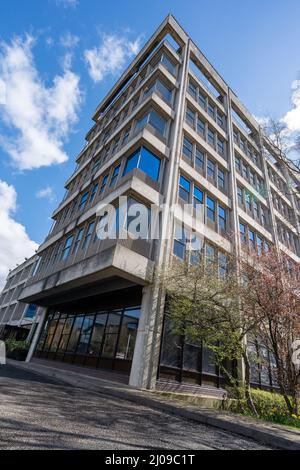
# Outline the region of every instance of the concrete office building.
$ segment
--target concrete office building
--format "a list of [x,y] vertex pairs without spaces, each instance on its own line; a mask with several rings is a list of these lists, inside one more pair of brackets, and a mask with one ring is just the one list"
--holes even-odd
[[[43,328],[36,330],[34,357],[125,372],[129,375],[129,383],[134,386],[150,388],[175,383],[220,387],[222,379],[217,368],[211,364],[209,352],[200,346],[183,342],[172,335],[168,321],[164,321],[165,295],[153,279],[154,269],[169,265],[174,255],[181,258],[189,256],[184,239],[178,235],[177,225],[182,222],[175,214],[168,225],[163,227],[165,236],[158,240],[101,240],[95,234],[97,222],[96,211],[99,202],[118,204],[119,195],[127,195],[129,203],[136,201],[146,204],[202,203],[205,211],[205,229],[198,236],[204,238],[204,251],[219,260],[220,270],[224,269],[227,253],[240,252],[246,244],[260,251],[274,245],[287,254],[294,263],[300,262],[299,237],[300,198],[287,189],[300,184],[298,179],[284,168],[264,140],[257,122],[171,14],[163,22],[97,108],[93,117],[93,125],[86,137],[86,144],[78,156],[76,169],[66,182],[66,195],[53,214],[54,226],[37,253],[40,259],[35,273],[22,292],[21,300],[44,307]],[[258,380],[266,381],[265,375]]]
[[38,258],[36,255],[25,261],[14,269],[10,271],[7,277],[5,285],[0,295],[0,339],[8,339],[8,338],[20,340],[27,339],[31,333],[34,333],[32,327],[38,323],[39,311],[38,307],[35,305],[19,302],[18,299],[28,280],[34,271]]

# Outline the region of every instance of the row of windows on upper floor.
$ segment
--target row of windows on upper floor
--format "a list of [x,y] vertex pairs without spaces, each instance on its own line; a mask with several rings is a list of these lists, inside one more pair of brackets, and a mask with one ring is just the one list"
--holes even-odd
[[183,141],[182,153],[185,160],[192,166],[200,173],[217,187],[221,192],[227,193],[228,185],[228,172],[218,163],[210,156],[200,148],[197,144],[193,144],[190,139],[184,136]]
[[253,170],[240,155],[235,152],[235,166],[236,170],[244,179],[250,183],[250,184],[262,197],[267,198],[267,191],[266,186],[263,179],[258,175],[258,173]]
[[64,200],[86,181],[89,177],[93,175],[111,158],[129,142],[135,136],[144,128],[146,128],[153,133],[159,138],[164,141],[166,141],[169,130],[169,121],[163,117],[160,113],[150,106],[136,119],[132,121],[128,127],[118,134],[112,142],[94,159],[87,166],[69,185],[65,195]]
[[286,227],[282,222],[277,219],[276,218],[278,238],[281,242],[282,243],[294,253],[299,256],[300,254],[299,239],[299,235],[294,234],[291,230]]
[[173,247],[173,254],[178,258],[192,264],[199,264],[203,255],[205,256],[205,260],[208,266],[213,263],[218,268],[220,276],[225,276],[227,272],[228,260],[227,255],[209,242],[193,232],[183,227],[181,223],[177,222],[175,225]]
[[[89,136],[89,140],[91,140],[109,124],[113,122],[114,118],[122,107],[133,95],[141,86],[146,79],[160,63],[175,77],[177,76],[177,66],[168,53],[160,51],[157,55],[153,57],[147,67],[145,67],[141,73],[135,78],[131,85],[128,84],[128,87],[124,90],[122,94],[109,110],[107,110],[103,116],[100,115],[98,123],[95,125],[94,129]],[[123,115],[120,119],[123,121],[137,105],[139,98],[143,95],[143,91],[135,96],[126,106],[123,111]],[[172,89],[167,85],[161,81],[163,87],[159,85],[157,90],[166,101],[170,103],[172,102]]]
[[214,104],[212,100],[206,95],[193,79],[189,78],[188,87],[188,92],[192,97],[211,118],[222,128],[226,131],[226,117],[224,113],[220,110],[218,106]]
[[268,252],[270,248],[269,244],[264,237],[259,234],[242,221],[241,220],[239,224],[240,236],[241,243],[243,249],[249,250],[255,250],[260,256],[264,252]]
[[277,189],[287,196],[288,196],[289,192],[287,184],[268,164],[268,171],[269,177],[273,184],[275,185]]
[[233,139],[235,144],[242,150],[245,155],[247,155],[258,168],[261,169],[261,162],[260,157],[256,150],[254,148],[245,138],[239,131],[235,126],[233,129]]
[[[33,274],[34,276],[43,272],[60,262],[65,262],[71,255],[74,260],[78,256],[85,256],[91,244],[101,240],[101,236],[97,230],[97,226],[101,221],[101,225],[108,227],[109,221],[108,215],[107,214],[100,218],[94,218],[90,219],[71,232],[62,239],[58,241],[52,246],[45,250]],[[130,206],[140,203],[131,196],[127,198],[127,211],[125,211],[125,218],[121,222],[122,226],[121,229],[127,231],[130,238],[131,226],[131,222],[137,217],[130,214]],[[119,208],[116,206],[116,217],[114,221],[109,227],[109,232],[114,238],[114,230],[117,239],[118,237],[120,220],[119,215]],[[151,217],[148,217],[148,228],[144,238],[148,240]],[[139,227],[140,231],[145,229],[145,227]]]
[[118,162],[113,165],[101,176],[99,181],[95,181],[84,191],[64,208],[54,228],[57,229],[67,221],[71,221],[75,215],[76,215],[94,204],[96,200],[103,196],[106,190],[112,191],[115,187],[118,181],[130,172],[136,168],[143,172],[154,181],[159,181],[160,177],[161,159],[143,145],[126,158],[123,158]]
[[211,127],[207,121],[203,120],[197,112],[188,105],[186,108],[185,120],[214,150],[226,160],[226,144],[224,139]]
[[237,198],[239,206],[249,215],[256,221],[265,228],[270,231],[270,221],[269,210],[261,203],[257,199],[254,195],[245,188],[237,184]]
[[288,221],[294,226],[297,227],[297,216],[294,211],[292,207],[291,207],[276,193],[272,190],[271,191],[273,204],[275,209]]
[[228,211],[219,201],[212,197],[202,188],[182,175],[180,175],[179,182],[179,187],[178,194],[180,199],[186,204],[193,204],[196,210],[206,210],[203,214],[203,222],[208,225],[223,236],[228,236]]
[[25,283],[21,284],[18,285],[18,286],[10,288],[7,292],[2,294],[0,298],[0,306],[17,300],[21,293],[25,285]]
[[8,279],[4,287],[3,291],[5,291],[12,286],[14,286],[20,282],[27,279],[28,278],[33,267],[32,263],[28,266],[27,266],[23,269],[16,273],[17,274],[13,276]]
[[[150,82],[133,97],[121,113],[114,119],[110,122],[108,127],[104,130],[101,133],[92,145],[90,145],[82,155],[75,170],[76,171],[88,160],[93,157],[102,146],[108,141],[111,136],[128,118],[140,104],[147,99],[153,91],[171,106],[174,100],[175,92],[174,88],[167,84],[163,76],[159,76],[159,78],[154,77]],[[101,131],[98,129],[97,133]]]

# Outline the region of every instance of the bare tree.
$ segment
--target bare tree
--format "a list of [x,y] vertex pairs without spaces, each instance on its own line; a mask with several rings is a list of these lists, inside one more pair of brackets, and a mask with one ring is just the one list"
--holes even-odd
[[[300,176],[300,135],[292,135],[284,123],[269,116],[266,120],[266,124],[263,128],[263,132],[264,138],[270,150],[274,152],[279,161],[282,165],[284,167],[298,179]],[[299,188],[290,188],[289,193],[299,193]],[[300,178],[299,180],[299,186],[300,184]]]

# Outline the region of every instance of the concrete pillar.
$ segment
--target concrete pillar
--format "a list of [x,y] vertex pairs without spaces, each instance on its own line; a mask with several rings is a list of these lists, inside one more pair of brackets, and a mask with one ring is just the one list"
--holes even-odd
[[153,317],[155,316],[155,312],[153,312],[153,286],[148,286],[143,288],[143,293],[140,318],[137,334],[135,347],[130,376],[129,385],[140,389],[147,388],[149,370],[150,366],[152,345],[151,344],[151,338],[153,335]]
[[44,325],[47,312],[47,309],[45,308],[41,308],[39,309],[40,313],[40,316],[38,325],[36,329],[36,331],[32,340],[30,348],[27,355],[26,362],[30,362],[31,359],[37,345],[38,341],[43,325]]

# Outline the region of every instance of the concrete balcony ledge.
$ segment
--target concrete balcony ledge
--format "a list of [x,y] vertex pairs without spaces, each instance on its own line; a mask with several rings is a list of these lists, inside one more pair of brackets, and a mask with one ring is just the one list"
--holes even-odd
[[[146,285],[150,283],[152,279],[154,267],[154,262],[142,255],[130,249],[131,240],[127,241],[129,245],[125,246],[118,241],[115,245],[80,261],[57,271],[37,280],[26,286],[22,293],[22,298],[18,299],[30,303],[35,303],[38,305],[47,305],[47,299],[51,297],[60,296],[65,293],[89,286],[96,282],[99,287],[98,291],[101,292],[101,284],[112,279],[118,279],[125,282],[118,282],[118,284],[133,285]],[[118,281],[115,281],[114,289]]]

